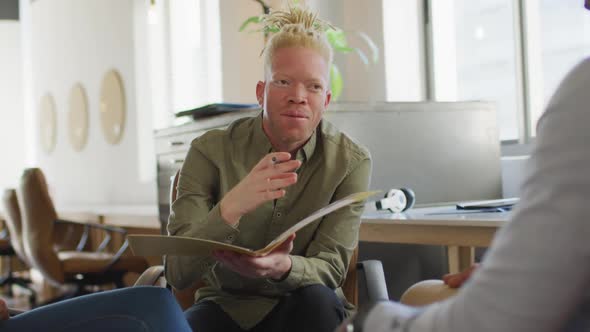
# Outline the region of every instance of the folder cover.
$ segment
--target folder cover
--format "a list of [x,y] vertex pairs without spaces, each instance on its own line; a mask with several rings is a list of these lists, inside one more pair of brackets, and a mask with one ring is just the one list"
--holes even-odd
[[254,250],[230,244],[211,240],[188,237],[160,235],[139,235],[141,234],[128,235],[129,244],[133,253],[139,256],[155,256],[164,255],[187,256],[204,256],[209,255],[215,250],[230,250],[239,253],[255,256],[264,256],[268,254],[285,241],[291,234],[295,233],[312,222],[334,211],[351,204],[363,201],[379,192],[373,191],[371,192],[361,192],[349,195],[318,210],[286,230],[278,236],[265,247],[257,250]]

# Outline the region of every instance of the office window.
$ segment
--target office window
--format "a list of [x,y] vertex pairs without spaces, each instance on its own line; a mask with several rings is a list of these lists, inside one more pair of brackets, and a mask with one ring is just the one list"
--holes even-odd
[[169,2],[169,31],[170,53],[170,82],[172,110],[176,112],[192,108],[213,102],[217,102],[222,99],[221,82],[221,57],[219,13],[219,2],[215,0],[175,0]]
[[533,58],[529,58],[530,71],[535,81],[530,82],[533,87],[531,95],[534,107],[530,109],[529,123],[532,135],[534,135],[537,120],[561,81],[570,69],[590,54],[590,12],[584,9],[581,0],[536,0],[526,4],[527,30],[526,36],[527,44],[530,48],[529,52]]
[[434,99],[441,101],[480,100],[491,100],[497,103],[500,140],[518,139],[518,92],[516,57],[516,30],[514,26],[514,8],[512,0],[481,0],[476,2],[467,0],[431,0],[432,38],[432,66]]

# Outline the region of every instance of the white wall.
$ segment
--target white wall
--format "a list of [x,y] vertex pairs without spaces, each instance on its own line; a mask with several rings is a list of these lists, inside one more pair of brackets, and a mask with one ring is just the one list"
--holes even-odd
[[[32,154],[32,158],[27,157],[28,164],[39,165],[46,172],[52,192],[59,205],[94,204],[152,204],[156,202],[155,164],[151,129],[174,124],[171,81],[170,36],[167,7],[170,0],[157,1],[155,9],[158,19],[157,24],[149,24],[147,16],[150,1],[138,0],[50,0],[34,1],[20,0],[25,12],[27,36],[22,45],[24,59],[31,62],[30,84],[25,74],[25,109],[30,109],[32,114],[25,122],[26,140],[34,140],[25,153]],[[422,69],[420,41],[400,40],[395,52],[413,52],[414,56],[397,56],[394,65],[385,63],[383,33],[383,0],[354,1],[350,0],[309,0],[308,4],[319,11],[320,16],[347,30],[353,36],[353,31],[366,32],[380,48],[379,64],[366,68],[355,55],[337,55],[336,60],[344,73],[345,87],[341,101],[384,101],[389,94],[391,100],[416,100],[423,96],[423,82],[415,77]],[[261,8],[255,1],[219,0],[220,19],[222,84],[222,100],[228,102],[255,102],[255,84],[263,75],[262,60],[259,56],[263,46],[262,33],[246,33],[238,31],[240,25],[247,17],[261,14]],[[110,67],[119,70],[125,83],[127,107],[126,131],[121,142],[114,146],[107,144],[102,136],[97,106],[102,76]],[[89,140],[83,152],[75,152],[69,145],[65,129],[69,89],[77,82],[83,83],[88,95],[90,116]],[[40,150],[36,138],[38,104],[41,96],[50,91],[56,100],[58,116],[58,136],[56,150],[48,155]],[[393,35],[413,39],[418,34],[407,36],[407,25],[420,23],[420,7],[414,3],[397,6],[393,19],[407,17],[408,24],[388,25]],[[392,92],[386,93],[385,79],[386,65],[398,72]],[[22,163],[12,166],[19,175],[24,157],[13,154]],[[270,4],[275,8],[280,7],[284,0],[271,0]],[[362,45],[352,36],[350,41],[353,46]],[[19,126],[13,121],[9,129],[14,130]],[[10,56],[5,51],[0,57]]]
[[[354,32],[363,32],[371,38],[379,49],[379,60],[377,64],[365,66],[356,54],[335,54],[335,62],[343,73],[344,87],[340,101],[358,101],[367,102],[420,100],[424,93],[424,83],[422,77],[423,65],[421,51],[421,33],[418,26],[406,26],[420,23],[420,4],[414,0],[409,4],[404,0],[387,0],[398,2],[395,13],[390,13],[390,20],[397,24],[390,25],[392,30],[388,32],[399,38],[408,38],[389,48],[396,53],[391,57],[392,61],[388,64],[396,75],[388,88],[393,91],[387,98],[385,79],[386,72],[384,35],[383,26],[383,0],[307,0],[307,4],[318,13],[321,18],[331,22],[347,32],[350,45],[361,48],[366,54],[370,54],[364,42]],[[262,78],[262,60],[259,56],[264,44],[262,33],[250,33],[238,32],[240,24],[247,18],[262,13],[260,5],[253,1],[220,0],[223,84],[222,92],[224,101],[233,102],[255,102],[254,88],[256,81]],[[273,8],[282,8],[287,1],[283,0],[266,1]],[[404,23],[400,23],[402,18],[406,19]]]
[[[344,90],[340,101],[398,101],[421,100],[424,94],[423,66],[421,20],[421,0],[392,0],[385,3],[381,0],[370,0],[361,2],[350,0],[308,0],[307,4],[313,9],[319,12],[319,16],[331,22],[347,31],[351,45],[362,49],[368,54],[368,50],[364,42],[355,33],[362,32],[370,36],[379,49],[379,61],[376,65],[365,66],[355,54],[336,54],[335,59],[344,77]],[[241,24],[248,17],[262,14],[262,7],[254,1],[230,0],[219,0],[221,48],[221,100],[227,102],[255,103],[255,83],[263,77],[263,65],[260,53],[264,45],[263,34],[259,32],[250,33],[238,31]],[[179,91],[175,80],[178,73],[173,62],[178,55],[178,50],[168,35],[173,32],[168,28],[170,11],[166,13],[170,0],[156,1],[155,8],[159,18],[158,23],[149,27],[150,35],[163,35],[157,47],[150,48],[144,57],[153,57],[167,47],[174,47],[168,51],[167,76],[161,76],[157,79],[152,79],[152,84],[168,80],[168,102],[161,105],[155,110],[154,124],[157,129],[172,124],[171,112],[191,100],[190,95],[177,100],[179,93],[187,94],[185,85],[183,91]],[[383,23],[387,23],[388,34],[400,40],[388,45],[388,62],[386,63]],[[268,0],[267,3],[273,8],[284,8],[287,0]],[[385,83],[386,67],[392,77],[387,88]],[[187,42],[185,55],[194,51]],[[198,95],[203,91],[195,91],[193,100],[199,100]],[[216,30],[208,22],[206,29]],[[220,84],[208,79],[207,84]],[[358,15],[359,12],[368,12],[368,15]],[[390,8],[389,13],[384,13],[384,8]],[[161,94],[162,89],[158,89],[156,93]],[[155,68],[149,68],[153,74]],[[201,61],[195,57],[194,62]]]
[[[346,31],[350,31],[349,36],[349,42],[353,45],[363,48],[366,54],[369,55],[369,49],[365,47],[359,37],[352,32],[357,31],[363,32],[372,38],[379,49],[379,61],[375,64],[365,66],[358,56],[352,54],[346,55],[343,64],[343,76],[345,85],[344,87],[342,101],[382,102],[386,100],[385,70],[383,32],[382,0],[365,0],[363,1],[347,1],[343,7],[343,21],[338,25]],[[334,6],[341,5],[339,1],[331,0]]]
[[8,20],[0,20],[0,101],[1,105],[0,110],[0,152],[1,156],[0,169],[0,189],[14,187],[18,182],[18,178],[25,162],[24,143],[24,118],[22,90],[22,76],[20,72],[22,68],[21,55],[20,29],[21,25],[18,21]]
[[[380,102],[385,101],[416,101],[423,100],[425,89],[423,75],[424,68],[423,43],[421,21],[422,0],[366,0],[362,1],[346,0],[307,0],[307,4],[314,10],[318,12],[320,17],[332,23],[346,32],[349,44],[362,50],[369,57],[370,49],[357,33],[361,32],[369,36],[378,48],[378,62],[366,66],[355,53],[347,54],[335,53],[335,63],[340,69],[343,75],[344,87],[340,101]],[[396,39],[386,44],[383,35]],[[386,86],[386,75],[390,76]]]
[[[146,112],[138,107],[136,100],[140,96],[136,95],[136,70],[142,70],[135,66],[134,35],[134,1],[106,0],[87,0],[83,1],[54,0],[50,1],[36,1],[30,4],[30,38],[31,48],[33,105],[36,115],[40,98],[48,92],[54,96],[58,115],[57,145],[54,151],[48,155],[40,150],[36,154],[36,163],[46,174],[52,194],[58,205],[95,204],[149,204],[156,202],[156,186],[154,180],[141,181],[139,171],[138,119],[146,116],[151,118],[150,109]],[[109,145],[102,136],[98,109],[101,80],[106,72],[113,68],[118,70],[124,83],[127,109],[125,131],[119,145]],[[67,102],[71,87],[78,81],[85,87],[89,105],[89,134],[87,146],[80,152],[75,152],[69,144],[66,131]]]
[[[153,204],[156,200],[155,167],[152,129],[174,124],[172,98],[168,1],[158,1],[152,9],[158,19],[150,24],[147,16],[150,2],[141,0],[86,0],[82,2],[67,0],[36,1],[32,3],[21,0],[21,4],[30,17],[29,32],[25,39],[30,45],[31,51],[27,53],[31,63],[31,83],[24,87],[31,89],[31,96],[24,101],[30,104],[32,116],[25,125],[31,132],[28,152],[33,155],[28,164],[41,167],[46,174],[54,198],[60,206],[126,204]],[[261,14],[261,7],[254,2],[221,0],[219,10],[221,14],[222,66],[222,100],[229,102],[255,102],[255,83],[264,76],[260,55],[263,45],[262,34],[238,32],[239,26],[248,16]],[[97,105],[102,77],[109,68],[115,68],[121,73],[126,89],[127,114],[125,131],[122,141],[116,146],[107,144],[102,136]],[[77,82],[83,83],[89,100],[89,136],[87,146],[80,152],[76,152],[68,145],[66,129],[67,103],[70,88]],[[36,133],[39,99],[49,91],[55,98],[58,116],[57,145],[53,153],[47,154],[40,149]]]
[[357,101],[366,102],[385,101],[386,97],[383,28],[382,0],[347,1],[337,0],[309,0],[308,5],[319,13],[319,17],[328,21],[346,32],[348,41],[351,46],[361,48],[365,54],[370,55],[369,50],[355,32],[362,32],[368,35],[379,48],[379,61],[366,67],[355,53],[345,54],[335,52],[334,62],[340,69],[342,73],[344,86],[340,101]]

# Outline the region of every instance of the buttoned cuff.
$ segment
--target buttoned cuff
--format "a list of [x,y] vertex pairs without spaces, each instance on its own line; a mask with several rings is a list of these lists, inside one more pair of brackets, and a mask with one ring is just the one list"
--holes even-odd
[[291,262],[292,262],[290,271],[286,278],[280,281],[275,281],[269,278],[268,280],[277,290],[284,291],[290,291],[299,288],[301,284],[305,274],[305,266],[303,261],[306,257],[290,255]]
[[233,243],[237,237],[239,233],[239,228],[231,226],[226,223],[221,216],[220,207],[217,203],[209,213],[207,217],[204,225],[194,232],[191,236],[197,238],[202,238],[228,243]]

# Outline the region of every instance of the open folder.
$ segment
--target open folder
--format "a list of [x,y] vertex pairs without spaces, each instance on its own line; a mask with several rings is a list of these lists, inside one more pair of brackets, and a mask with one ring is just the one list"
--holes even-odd
[[291,234],[295,233],[312,222],[336,210],[354,203],[363,201],[373,195],[379,193],[376,191],[371,192],[361,192],[349,195],[322,208],[300,221],[279,235],[265,247],[257,250],[254,250],[221,242],[211,240],[178,236],[154,235],[128,235],[129,244],[134,254],[140,256],[176,255],[177,256],[203,256],[210,255],[213,250],[230,250],[239,253],[255,256],[265,256],[271,252],[285,241]]

